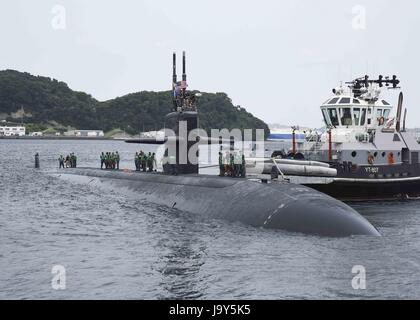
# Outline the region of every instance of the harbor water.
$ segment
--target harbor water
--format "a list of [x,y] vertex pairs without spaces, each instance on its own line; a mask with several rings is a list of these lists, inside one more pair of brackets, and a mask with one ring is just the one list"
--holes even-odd
[[[411,201],[387,203],[360,203],[352,205],[378,228],[383,237],[324,238],[256,228],[220,220],[207,220],[188,213],[138,200],[134,195],[110,188],[99,189],[88,184],[74,184],[50,175],[58,170],[58,157],[73,152],[78,156],[78,166],[99,167],[99,152],[118,150],[122,159],[120,168],[134,169],[134,153],[139,150],[154,151],[154,147],[128,144],[122,141],[0,140],[0,299],[291,299],[398,299],[420,298],[420,201]],[[65,290],[55,290],[52,285],[52,267],[64,266],[66,273]],[[362,266],[366,272],[366,289],[356,290],[352,284],[354,266]],[[41,169],[34,169],[34,156],[38,151]]]

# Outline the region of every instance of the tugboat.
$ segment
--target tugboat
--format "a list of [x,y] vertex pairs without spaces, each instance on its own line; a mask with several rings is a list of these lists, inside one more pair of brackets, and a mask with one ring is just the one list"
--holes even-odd
[[[288,157],[296,160],[289,160],[295,165],[304,164],[295,159],[312,161],[312,168],[327,164],[335,171],[332,177],[330,169],[328,177],[323,180],[307,177],[302,183],[341,200],[382,200],[416,198],[420,197],[420,165],[419,160],[420,146],[415,136],[406,130],[407,109],[403,110],[403,93],[400,92],[396,109],[387,101],[381,97],[384,89],[399,89],[400,82],[395,75],[391,77],[380,76],[376,79],[372,80],[367,76],[346,83],[347,87],[341,86],[333,89],[333,95],[321,105],[321,110],[326,127],[324,134],[314,137],[309,133],[305,144],[296,146],[293,142],[293,147]],[[275,174],[282,170],[273,165],[272,169]],[[302,170],[301,176],[305,176],[306,170]],[[280,150],[275,150],[275,155],[280,154]],[[281,162],[286,160],[277,160]]]

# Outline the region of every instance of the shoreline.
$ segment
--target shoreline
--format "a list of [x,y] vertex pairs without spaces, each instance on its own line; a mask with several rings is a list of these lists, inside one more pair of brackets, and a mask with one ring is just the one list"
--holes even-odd
[[124,141],[131,138],[125,138],[119,139],[121,138],[117,138],[95,137],[74,137],[54,136],[30,136],[12,137],[0,136],[0,140],[52,140],[83,140],[90,141],[107,140],[120,141]]

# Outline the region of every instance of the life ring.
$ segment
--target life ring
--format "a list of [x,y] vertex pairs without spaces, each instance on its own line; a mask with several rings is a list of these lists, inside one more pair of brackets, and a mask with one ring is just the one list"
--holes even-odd
[[379,126],[383,126],[385,122],[385,118],[384,117],[380,117],[378,120]]
[[388,164],[392,165],[395,164],[394,156],[392,152],[390,152],[389,154],[388,152],[387,161],[388,159]]

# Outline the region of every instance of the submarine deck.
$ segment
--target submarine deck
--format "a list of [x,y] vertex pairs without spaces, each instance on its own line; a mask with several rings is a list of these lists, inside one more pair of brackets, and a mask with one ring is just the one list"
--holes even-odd
[[180,185],[214,188],[223,188],[232,186],[237,183],[248,180],[256,180],[251,178],[243,178],[221,177],[213,175],[199,174],[168,175],[162,172],[141,172],[133,170],[119,169],[121,170],[95,169],[86,167],[74,168],[69,168],[62,172],[68,174],[74,173],[78,175],[84,175],[89,176],[93,173],[99,177],[115,179],[120,179],[148,181],[155,183],[173,184]]

